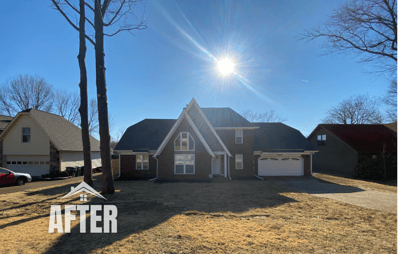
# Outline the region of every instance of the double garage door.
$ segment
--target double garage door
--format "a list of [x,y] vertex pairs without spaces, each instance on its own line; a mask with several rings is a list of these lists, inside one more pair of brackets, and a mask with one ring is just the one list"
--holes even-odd
[[48,174],[49,172],[50,167],[49,163],[50,159],[49,156],[6,156],[5,159],[6,163],[5,167],[15,172],[22,173],[27,173],[31,175],[32,176],[40,176],[44,174]]
[[261,176],[299,176],[304,175],[304,159],[300,156],[263,156],[258,159],[258,175]]

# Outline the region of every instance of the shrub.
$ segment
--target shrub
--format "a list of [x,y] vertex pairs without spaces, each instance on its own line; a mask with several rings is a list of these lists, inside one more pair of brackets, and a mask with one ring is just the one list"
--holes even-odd
[[[376,159],[366,158],[356,166],[355,171],[357,177],[364,179],[371,179],[373,180],[384,179],[384,159],[382,158]],[[397,171],[396,156],[389,156],[391,157],[385,159],[386,173],[386,175],[387,179],[394,178],[398,177],[397,176]]]

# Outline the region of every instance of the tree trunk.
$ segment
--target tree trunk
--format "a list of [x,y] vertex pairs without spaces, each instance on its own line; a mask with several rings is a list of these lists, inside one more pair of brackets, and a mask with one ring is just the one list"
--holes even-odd
[[87,83],[87,74],[85,62],[86,51],[85,26],[85,4],[84,0],[80,0],[80,17],[79,24],[80,28],[79,35],[79,52],[78,59],[80,70],[80,92],[81,102],[79,110],[81,117],[82,139],[83,144],[84,162],[84,181],[91,186],[93,185],[92,176],[91,151],[89,132],[88,123],[88,106]]
[[105,72],[104,61],[104,45],[103,22],[100,1],[96,1],[95,8],[95,46],[96,68],[96,80],[97,92],[98,108],[99,126],[100,142],[102,166],[102,194],[114,194],[114,188],[113,175],[111,171],[110,142],[107,101]]

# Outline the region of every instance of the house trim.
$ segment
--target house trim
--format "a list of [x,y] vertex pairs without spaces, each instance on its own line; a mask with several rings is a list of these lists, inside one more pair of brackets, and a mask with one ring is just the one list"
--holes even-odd
[[204,146],[205,148],[212,157],[216,157],[215,156],[213,152],[199,131],[187,113],[186,109],[185,108],[177,121],[167,135],[157,150],[153,157],[157,157],[162,152],[164,148],[171,138],[172,134],[173,135],[177,128],[181,123],[184,118],[187,119],[188,122]]

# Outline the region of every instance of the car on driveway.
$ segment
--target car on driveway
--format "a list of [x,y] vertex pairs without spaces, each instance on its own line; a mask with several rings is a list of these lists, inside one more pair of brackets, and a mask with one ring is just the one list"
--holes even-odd
[[5,168],[0,167],[0,185],[11,184],[23,185],[27,182],[31,182],[32,180],[32,176],[31,178],[30,174],[22,173],[18,173]]

